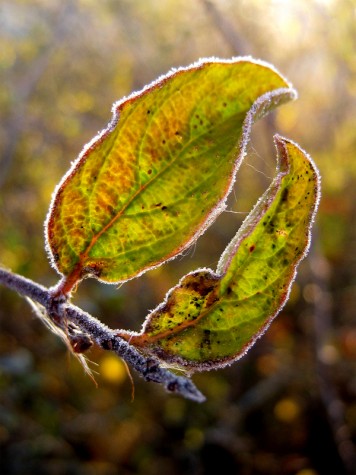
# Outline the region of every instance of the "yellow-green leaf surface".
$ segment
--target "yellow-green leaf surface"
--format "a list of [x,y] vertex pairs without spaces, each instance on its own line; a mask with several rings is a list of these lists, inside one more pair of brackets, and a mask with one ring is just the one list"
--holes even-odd
[[320,189],[318,172],[310,158],[297,145],[276,135],[275,139],[278,153],[277,175],[267,191],[261,198],[221,257],[216,273],[209,269],[201,269],[184,276],[178,285],[168,293],[165,301],[148,316],[140,334],[122,332],[118,334],[149,354],[153,354],[166,361],[184,367],[191,372],[223,366],[239,358],[265,330],[283,306],[288,296],[296,271],[297,265],[304,256],[309,246],[311,227],[319,199]]
[[54,267],[65,276],[65,287],[68,292],[80,278],[91,275],[108,282],[125,281],[177,255],[193,242],[225,207],[224,202],[234,180],[236,171],[243,157],[252,122],[277,105],[295,97],[295,92],[284,78],[269,65],[246,58],[238,58],[230,60],[203,60],[187,68],[174,71],[142,90],[114,105],[114,118],[107,128],[86,147],[56,190],[47,220],[47,243]]

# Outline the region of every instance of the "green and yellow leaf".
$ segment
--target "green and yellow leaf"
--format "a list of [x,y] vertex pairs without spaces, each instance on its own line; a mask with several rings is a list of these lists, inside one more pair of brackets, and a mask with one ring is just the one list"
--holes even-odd
[[167,362],[184,368],[189,372],[211,369],[229,364],[244,354],[247,350],[266,329],[285,303],[295,276],[297,266],[308,250],[311,233],[311,227],[318,203],[320,191],[319,175],[312,161],[303,150],[289,140],[275,136],[278,155],[277,176],[246,219],[239,231],[221,257],[216,273],[209,269],[201,269],[184,276],[177,286],[168,293],[165,301],[148,316],[140,334],[119,332],[121,336],[147,354],[155,355]]
[[187,68],[174,71],[149,86],[114,105],[112,121],[106,129],[87,145],[58,187],[54,195],[46,224],[47,245],[54,268],[64,276],[63,292],[67,294],[83,277],[92,276],[106,282],[122,282],[158,265],[182,252],[207,228],[219,213],[225,209],[225,200],[233,184],[236,172],[242,160],[253,121],[278,105],[295,97],[295,93],[287,81],[269,65],[246,58],[236,58],[231,60],[203,60]]

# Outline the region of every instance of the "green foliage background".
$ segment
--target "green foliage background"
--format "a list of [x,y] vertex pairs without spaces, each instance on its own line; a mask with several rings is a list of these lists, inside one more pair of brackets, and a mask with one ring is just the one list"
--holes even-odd
[[[248,211],[274,175],[275,162],[272,135],[276,131],[296,141],[313,156],[321,172],[323,191],[310,257],[304,262],[287,307],[244,359],[230,368],[196,376],[194,380],[209,400],[202,406],[165,394],[161,388],[141,381],[134,373],[136,398],[131,403],[131,384],[122,363],[94,349],[88,357],[98,363],[98,390],[60,343],[34,318],[26,302],[0,287],[0,415],[1,473],[86,474],[300,474],[346,473],[347,462],[352,463],[356,438],[356,270],[355,251],[356,229],[356,137],[354,121],[356,109],[356,75],[354,58],[356,43],[356,8],[353,0],[238,1],[128,0],[2,1],[0,8],[0,262],[4,265],[49,286],[59,279],[49,265],[43,245],[43,224],[53,189],[86,142],[109,122],[112,102],[146,84],[174,66],[187,65],[200,57],[250,54],[273,63],[296,87],[301,97],[255,125],[250,151],[239,174],[230,209],[239,213]],[[154,307],[183,274],[202,265],[215,268],[220,255],[246,214],[225,213],[186,255],[118,289],[89,280],[81,284],[74,301],[111,326],[138,330],[148,310]]]

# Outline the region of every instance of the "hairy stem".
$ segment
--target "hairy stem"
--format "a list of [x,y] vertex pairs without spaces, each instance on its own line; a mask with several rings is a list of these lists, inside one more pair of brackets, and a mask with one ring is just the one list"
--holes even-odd
[[60,328],[64,327],[62,322],[71,323],[77,326],[103,349],[112,351],[122,358],[141,374],[146,381],[151,381],[162,384],[168,391],[173,392],[196,402],[202,402],[206,399],[189,378],[178,376],[166,369],[161,367],[159,361],[152,357],[146,358],[132,346],[117,335],[115,331],[111,329],[94,317],[68,302],[64,299],[58,300],[52,290],[3,268],[0,268],[0,284],[17,292],[21,295],[29,298],[43,306],[52,322]]

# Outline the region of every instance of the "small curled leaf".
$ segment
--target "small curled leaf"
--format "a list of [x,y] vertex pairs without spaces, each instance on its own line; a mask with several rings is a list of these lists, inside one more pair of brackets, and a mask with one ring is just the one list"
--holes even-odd
[[211,223],[225,207],[225,202],[244,154],[252,122],[278,105],[295,97],[295,92],[284,78],[269,65],[246,58],[235,58],[231,60],[203,60],[185,69],[173,71],[149,86],[114,105],[112,121],[106,129],[88,144],[59,185],[54,195],[46,224],[47,245],[53,265],[64,277],[63,290],[68,293],[83,277],[92,276],[106,282],[118,283],[129,279],[172,258],[189,246]]
[[148,316],[140,334],[122,332],[117,333],[147,354],[152,354],[169,363],[180,366],[190,372],[220,367],[230,363],[242,356],[247,350],[267,328],[286,302],[299,263],[308,250],[313,219],[318,205],[320,190],[319,176],[316,168],[306,153],[290,140],[275,136],[278,155],[277,176],[246,219],[238,232],[221,257],[216,273],[209,269],[200,269],[185,276],[167,295],[165,301]]

